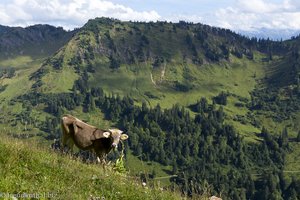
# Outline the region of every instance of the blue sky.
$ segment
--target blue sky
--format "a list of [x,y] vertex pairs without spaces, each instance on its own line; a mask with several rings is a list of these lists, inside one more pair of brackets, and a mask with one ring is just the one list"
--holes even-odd
[[300,0],[46,0],[0,0],[0,24],[12,26],[26,26],[40,23],[45,24],[45,23],[57,26],[62,26],[66,29],[71,29],[82,26],[89,19],[97,17],[111,17],[123,20],[142,21],[171,21],[175,22],[182,20],[198,23],[199,22],[215,26],[227,28],[237,31],[241,30],[246,31],[251,31],[263,28],[282,30],[300,30]]

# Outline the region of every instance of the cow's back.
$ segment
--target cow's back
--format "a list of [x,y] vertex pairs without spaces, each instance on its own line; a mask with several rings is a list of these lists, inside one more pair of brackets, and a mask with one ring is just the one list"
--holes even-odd
[[92,147],[92,136],[93,132],[97,129],[95,127],[88,124],[71,115],[67,114],[62,117],[62,127],[64,134],[66,138],[71,137],[75,145],[79,148],[84,150]]
[[74,140],[75,145],[79,148],[84,150],[92,148],[93,143],[92,138],[93,132],[97,129],[90,127],[83,127],[77,126],[77,131],[72,135],[72,139]]

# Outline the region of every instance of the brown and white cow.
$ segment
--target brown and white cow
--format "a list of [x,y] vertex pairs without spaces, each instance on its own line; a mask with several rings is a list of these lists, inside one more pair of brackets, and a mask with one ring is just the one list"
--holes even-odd
[[129,137],[120,130],[118,129],[111,129],[105,130],[99,129],[86,123],[71,115],[66,115],[61,118],[62,133],[63,131],[62,140],[62,148],[68,145],[72,152],[74,144],[80,149],[85,150],[90,150],[95,152],[97,156],[98,161],[105,163],[106,156],[112,149],[116,149],[121,139],[122,140],[125,140]]

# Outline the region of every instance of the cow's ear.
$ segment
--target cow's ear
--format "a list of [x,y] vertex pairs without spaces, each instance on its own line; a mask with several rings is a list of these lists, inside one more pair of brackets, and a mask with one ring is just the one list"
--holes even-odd
[[103,136],[106,138],[108,138],[109,137],[111,133],[109,132],[103,132]]
[[129,136],[126,134],[122,134],[120,137],[121,140],[125,140],[128,139]]

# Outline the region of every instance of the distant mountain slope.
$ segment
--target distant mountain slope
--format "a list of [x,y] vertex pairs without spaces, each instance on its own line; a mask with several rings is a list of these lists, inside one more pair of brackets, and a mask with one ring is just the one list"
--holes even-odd
[[67,32],[61,28],[57,28],[49,25],[35,25],[24,28],[18,27],[12,27],[0,26],[0,50],[1,56],[0,58],[4,58],[13,57],[20,55],[32,55],[36,56],[41,55],[49,55],[54,52],[60,47],[64,45],[72,36],[75,32]]
[[[216,65],[234,62],[236,57],[240,59],[245,58],[246,63],[254,59],[255,48],[260,48],[264,50],[264,46],[256,47],[257,42],[249,40],[228,30],[215,28],[206,25],[198,24],[195,25],[183,22],[176,24],[160,22],[158,23],[142,23],[122,22],[103,18],[99,18],[94,20],[90,20],[56,55],[48,59],[42,66],[41,71],[53,71],[54,68],[59,77],[59,70],[65,71],[69,71],[73,69],[74,75],[81,74],[85,71],[91,74],[90,84],[100,84],[108,89],[111,87],[114,88],[114,84],[121,81],[133,92],[138,92],[139,88],[135,86],[140,79],[144,80],[147,88],[156,90],[160,87],[177,91],[187,91],[200,86],[198,78],[201,74],[200,66]],[[128,94],[128,89],[123,88]],[[47,81],[47,75],[43,80]]]
[[[240,95],[247,97],[250,91],[254,89],[257,80],[263,77],[276,64],[276,71],[283,69],[280,63],[283,57],[292,51],[292,45],[286,42],[276,42],[268,40],[248,39],[229,30],[212,27],[206,25],[181,22],[176,24],[163,22],[153,23],[142,23],[124,22],[103,18],[98,18],[90,21],[74,35],[70,41],[52,57],[46,60],[39,71],[31,76],[40,82],[36,86],[42,91],[55,92],[56,88],[61,87],[67,92],[71,89],[75,80],[85,73],[89,74],[89,84],[93,86],[98,85],[107,91],[114,91],[124,95],[129,94],[148,100],[150,96],[162,99],[162,93],[166,92],[180,96],[186,92],[200,91],[209,96],[225,90],[234,91]],[[295,77],[287,76],[284,83],[291,84]],[[54,77],[58,79],[65,79],[66,85],[53,81]],[[269,74],[269,79],[274,74]],[[242,87],[244,91],[238,91]],[[253,77],[254,73],[258,76]]]
[[0,25],[0,34],[1,34],[8,30],[9,28],[9,26],[6,26]]
[[[77,88],[89,88],[100,87],[108,94],[115,93],[125,96],[129,95],[139,102],[145,101],[149,106],[154,106],[158,103],[164,107],[169,107],[177,103],[186,106],[192,105],[202,97],[212,98],[225,90],[232,95],[230,105],[226,107],[229,120],[236,119],[240,114],[250,112],[249,107],[236,109],[235,102],[240,98],[245,98],[249,100],[252,92],[265,88],[271,88],[274,96],[279,89],[278,96],[271,99],[285,99],[289,89],[297,86],[298,63],[297,58],[298,47],[297,38],[287,41],[274,41],[262,39],[250,39],[237,34],[231,31],[201,24],[195,24],[183,22],[175,23],[160,22],[154,23],[143,23],[125,22],[104,18],[97,18],[87,22],[70,40],[67,44],[52,56],[45,60],[39,70],[31,75],[31,80],[35,81],[32,87],[33,92],[50,93],[72,92]],[[256,126],[240,124],[239,129],[248,134],[259,131]]]
[[282,29],[274,29],[263,28],[259,29],[250,31],[242,31],[244,30],[236,31],[239,33],[246,36],[251,37],[249,38],[254,37],[264,39],[268,39],[278,41],[292,39],[290,38],[295,37],[300,34],[300,30]]

